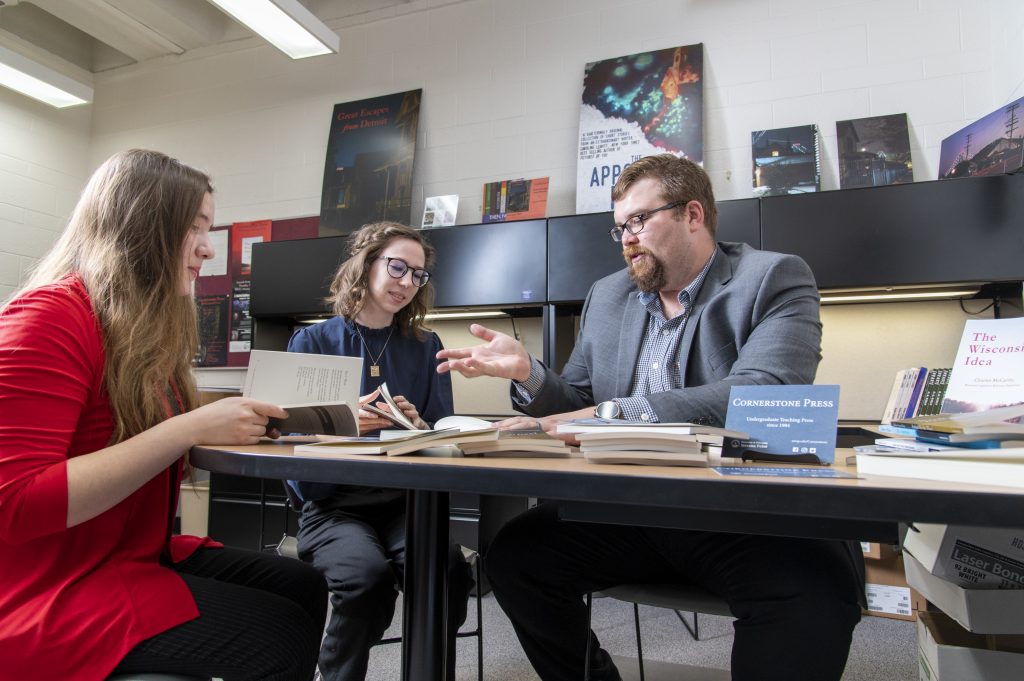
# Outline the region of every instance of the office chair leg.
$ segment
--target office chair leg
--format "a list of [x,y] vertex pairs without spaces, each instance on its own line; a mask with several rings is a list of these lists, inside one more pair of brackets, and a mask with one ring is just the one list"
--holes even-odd
[[475,629],[468,631],[460,631],[456,633],[456,638],[460,638],[476,636],[477,642],[478,681],[483,681],[483,630],[482,607],[481,583],[482,575],[482,557],[476,553],[472,561],[476,582],[475,593],[477,622]]
[[592,593],[588,592],[586,596],[587,622],[587,639],[585,651],[584,681],[590,681],[590,665],[591,643],[592,604]]
[[477,555],[475,561],[476,581],[477,579],[476,592],[477,627],[478,681],[483,681],[483,627],[481,598],[481,556]]
[[[481,556],[476,555],[473,561],[476,581],[476,611],[477,619],[476,629],[468,631],[457,631],[455,635],[456,639],[473,636],[477,637],[478,681],[483,681],[483,629],[482,608],[481,581],[482,577]],[[402,642],[402,638],[398,636],[383,639],[374,645],[382,645]]]
[[645,677],[643,660],[640,623],[639,604],[635,602],[633,604],[638,658],[639,676],[640,681],[645,681]]
[[683,625],[694,640],[700,640],[699,636],[698,613],[693,612],[693,623],[692,628],[684,617],[678,610],[673,610]]

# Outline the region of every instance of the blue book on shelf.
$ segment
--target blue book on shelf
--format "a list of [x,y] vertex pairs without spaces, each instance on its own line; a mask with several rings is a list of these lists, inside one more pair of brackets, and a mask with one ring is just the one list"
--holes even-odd
[[922,367],[917,369],[917,374],[914,381],[911,393],[904,412],[903,418],[910,418],[915,415],[917,408],[926,379],[928,368]]
[[880,424],[877,428],[880,432],[892,435],[898,435],[914,437],[917,433],[917,429],[903,426],[894,426],[890,424]]

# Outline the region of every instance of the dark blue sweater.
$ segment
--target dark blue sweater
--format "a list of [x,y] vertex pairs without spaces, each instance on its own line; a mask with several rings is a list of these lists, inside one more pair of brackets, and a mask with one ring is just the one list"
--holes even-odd
[[[343,355],[364,358],[360,395],[367,395],[385,381],[392,396],[402,395],[415,405],[424,421],[431,425],[441,418],[454,414],[451,379],[449,374],[438,375],[435,355],[443,347],[436,333],[429,333],[422,342],[413,334],[404,335],[396,328],[371,329],[341,317],[335,317],[327,321],[296,330],[286,349],[291,352]],[[376,490],[369,488],[318,483],[299,482],[292,485],[306,501],[344,495],[335,501],[340,505],[354,505],[401,495],[401,490]],[[379,361],[380,377],[370,377],[370,368],[375,358]],[[369,354],[360,339],[357,327],[369,350]]]

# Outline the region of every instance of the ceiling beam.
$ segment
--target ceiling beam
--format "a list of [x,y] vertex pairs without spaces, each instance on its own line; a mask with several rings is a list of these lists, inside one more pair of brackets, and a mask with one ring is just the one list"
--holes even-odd
[[133,17],[138,21],[177,45],[189,50],[216,44],[230,37],[229,31],[235,29],[236,24],[221,11],[209,3],[195,0],[105,0],[108,4]]
[[170,40],[105,0],[30,0],[33,4],[139,62],[166,55],[184,53],[186,48]]

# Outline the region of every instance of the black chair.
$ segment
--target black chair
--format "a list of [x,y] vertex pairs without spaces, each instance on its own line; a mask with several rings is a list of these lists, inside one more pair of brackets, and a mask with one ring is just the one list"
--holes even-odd
[[[466,547],[460,547],[465,558],[474,572],[474,577],[476,581],[475,593],[476,611],[476,626],[473,630],[460,631],[456,634],[457,638],[477,637],[477,645],[478,681],[483,681],[483,634],[481,577],[482,577],[481,558],[477,552]],[[296,538],[285,534],[275,547],[277,554],[298,559],[297,544]],[[283,483],[288,503],[285,507],[285,527],[289,526],[287,514],[291,512],[301,513],[302,502],[288,483]],[[402,642],[401,637],[389,637],[381,640],[376,645],[382,645]],[[152,681],[161,681],[156,678]],[[176,681],[169,678],[167,681]],[[184,679],[181,681],[192,681]]]
[[[656,583],[652,584],[626,583],[603,589],[600,594],[633,604],[640,681],[645,680],[639,610],[639,604],[672,609],[694,640],[699,640],[698,613],[712,614],[731,617],[732,613],[724,600],[696,585],[684,583]],[[586,596],[588,635],[585,662],[584,681],[590,681],[590,662],[591,646],[589,632],[591,628],[592,600],[593,594],[589,592]],[[692,628],[681,612],[690,612],[694,615]]]
[[179,674],[115,674],[117,675],[106,677],[106,681],[210,681],[209,677],[189,676],[182,676]]

